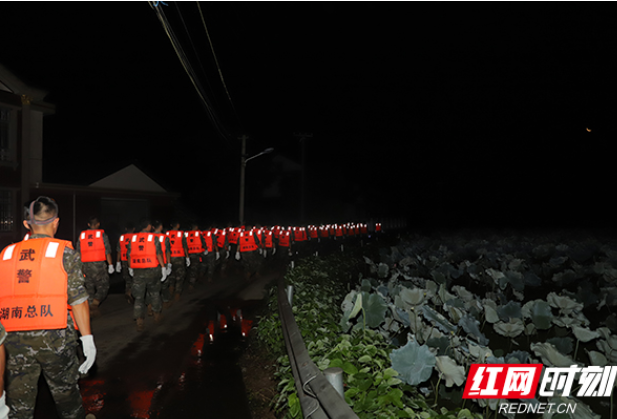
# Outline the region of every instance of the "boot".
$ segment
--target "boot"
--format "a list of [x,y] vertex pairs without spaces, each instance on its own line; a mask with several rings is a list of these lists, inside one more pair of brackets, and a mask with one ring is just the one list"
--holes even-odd
[[170,308],[173,304],[173,301],[169,300],[171,301],[163,302],[163,308],[166,309]]
[[153,316],[153,310],[151,304],[149,304],[147,308],[148,310],[148,316],[151,316],[149,317]]
[[137,331],[139,332],[144,330],[145,324],[144,319],[142,318],[138,318],[137,320],[136,318],[136,323]]
[[162,313],[158,312],[160,313],[154,313],[154,319],[155,323],[160,324],[160,323],[162,320]]
[[127,300],[128,303],[132,305],[134,304],[134,299],[132,295],[130,290],[127,290],[125,294],[125,296]]
[[178,302],[180,299],[180,294],[178,293],[176,293],[174,297],[174,302]]
[[94,307],[98,307],[100,305],[100,301],[96,299],[93,299],[92,302],[92,306]]

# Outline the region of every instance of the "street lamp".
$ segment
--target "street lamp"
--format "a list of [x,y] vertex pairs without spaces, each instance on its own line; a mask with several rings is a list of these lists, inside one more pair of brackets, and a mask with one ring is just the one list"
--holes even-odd
[[244,212],[245,190],[245,168],[247,162],[262,155],[271,153],[275,149],[271,148],[267,148],[261,152],[251,157],[246,158],[246,139],[244,135],[242,138],[241,165],[240,180],[240,196],[239,213],[239,217],[240,225],[244,225]]

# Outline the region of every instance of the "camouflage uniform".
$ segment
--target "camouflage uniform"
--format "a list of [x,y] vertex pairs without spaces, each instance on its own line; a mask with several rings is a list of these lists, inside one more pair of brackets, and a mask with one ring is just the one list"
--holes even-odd
[[[78,368],[80,364],[77,357],[78,335],[71,317],[67,312],[67,329],[9,332],[4,343],[7,354],[7,362],[6,401],[11,411],[10,418],[33,418],[37,394],[39,377],[42,370],[55,402],[60,417],[68,419],[83,419],[85,415],[78,383],[79,375]],[[88,293],[85,288],[80,253],[67,247],[64,251],[63,258],[64,268],[68,274],[68,305],[78,305],[88,300]],[[49,237],[44,235],[33,235],[30,239]]]
[[[203,276],[204,267],[205,267],[202,263],[203,252],[199,253],[195,253],[189,254],[190,261],[190,265],[188,269],[188,274],[187,274],[189,285],[194,285],[199,277]],[[202,244],[202,249],[207,249],[204,237],[200,235],[200,239]]]
[[171,257],[172,271],[170,276],[168,280],[170,284],[169,283],[169,288],[174,287],[174,295],[181,295],[183,288],[186,272],[186,257]]
[[[182,257],[171,257],[170,262],[171,260],[172,266],[172,271],[167,281],[169,281],[169,289],[173,288],[173,293],[179,296],[182,292],[186,273],[187,270],[186,265],[186,257],[184,256]],[[184,250],[184,254],[188,256],[188,248],[185,234],[182,234],[182,245]]]
[[[225,239],[222,247],[218,246],[218,240],[214,240],[213,246],[216,246],[220,256],[218,260],[218,265],[221,275],[224,275],[228,264],[228,260],[227,256],[229,248],[228,238],[228,234],[225,234]],[[216,257],[217,256],[213,255],[215,259],[216,264]],[[214,253],[216,252],[211,252]]]
[[[110,287],[110,280],[108,270],[108,265],[107,261],[100,261],[98,262],[82,262],[83,266],[83,273],[85,276],[85,287],[89,295],[89,303],[91,304],[93,300],[103,301],[107,295]],[[103,237],[106,255],[111,255],[111,248],[107,234],[103,232]],[[76,250],[80,252],[80,240],[77,240],[76,246]]]
[[[206,255],[202,255],[202,262],[204,266],[204,273],[209,281],[211,281],[213,277],[215,266],[216,268],[216,251],[211,251]],[[226,252],[220,251],[219,260]]]
[[[258,249],[253,251],[245,252],[240,252],[241,259],[240,261],[245,271],[246,277],[248,278],[257,272],[258,269],[263,260],[263,256],[259,253]],[[254,234],[254,239],[259,249],[261,246],[261,242],[260,238],[258,234]]]
[[[129,273],[128,268],[128,262],[126,261],[121,261],[121,266],[122,268],[121,273],[122,277],[125,282],[125,292],[126,294],[130,293],[130,292],[132,285],[132,278]],[[121,251],[120,242],[119,239],[117,245],[116,249],[117,255],[120,255]],[[134,233],[129,233],[132,234]]]
[[[172,296],[169,290],[171,283],[169,276],[165,281],[161,283],[161,290],[160,292],[163,303],[171,301]],[[165,259],[167,263],[171,263],[171,259],[170,240],[168,236],[165,236],[165,244],[166,248],[164,261]],[[146,294],[146,306],[152,303],[149,297],[149,294]],[[172,272],[174,268],[172,264]]]
[[[134,299],[134,319],[144,318],[146,310],[146,299],[152,306],[153,313],[159,313],[162,311],[161,288],[161,281],[162,275],[160,266],[151,268],[137,268],[133,269],[134,274],[131,292]],[[163,256],[162,250],[159,240],[154,240],[157,255]],[[131,250],[131,242],[128,243],[127,250],[127,259],[130,260]]]

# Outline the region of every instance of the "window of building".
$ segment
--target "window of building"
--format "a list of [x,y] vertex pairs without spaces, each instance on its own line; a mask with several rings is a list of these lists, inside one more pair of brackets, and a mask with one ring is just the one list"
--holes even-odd
[[13,191],[10,190],[0,189],[0,232],[9,232],[14,230],[15,222],[15,207],[14,202]]

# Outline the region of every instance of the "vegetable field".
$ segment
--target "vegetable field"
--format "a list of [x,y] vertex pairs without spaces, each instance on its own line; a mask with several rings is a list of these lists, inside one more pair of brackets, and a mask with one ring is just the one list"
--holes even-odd
[[[617,316],[612,312],[617,304],[617,247],[610,238],[584,235],[553,234],[518,234],[410,236],[388,246],[359,248],[355,254],[341,254],[324,259],[310,258],[288,273],[287,280],[295,285],[294,313],[312,358],[321,369],[339,365],[345,372],[346,399],[360,418],[385,417],[440,418],[515,416],[498,411],[501,400],[461,400],[470,364],[517,364],[540,363],[548,367],[617,365]],[[613,418],[613,398],[575,397],[579,388],[578,383],[567,400],[561,397],[530,399],[527,403],[576,403],[576,411],[567,413],[545,412],[541,418]],[[281,349],[280,396],[273,404],[290,417],[301,417],[293,384]],[[259,335],[274,348],[276,344],[276,316],[260,321]]]

